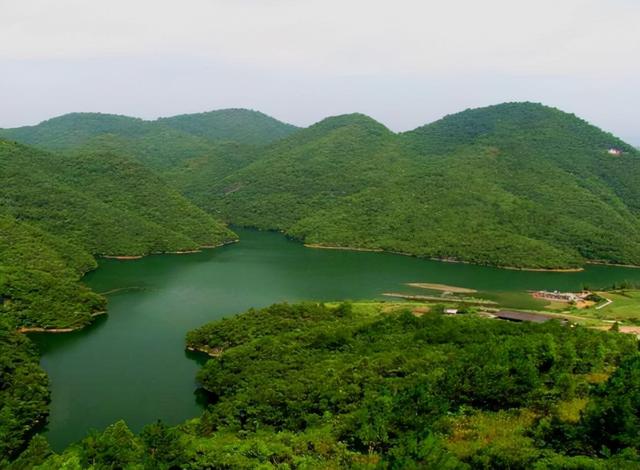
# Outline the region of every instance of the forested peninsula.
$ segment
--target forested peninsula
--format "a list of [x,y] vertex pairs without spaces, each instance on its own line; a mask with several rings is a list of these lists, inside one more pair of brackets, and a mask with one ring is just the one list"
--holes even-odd
[[473,468],[600,469],[637,468],[640,427],[632,417],[639,406],[640,358],[634,336],[566,326],[556,321],[544,324],[517,324],[472,316],[447,317],[440,314],[415,315],[410,304],[349,303],[329,305],[305,303],[296,305],[278,304],[203,326],[187,335],[189,347],[218,351],[198,373],[198,380],[209,394],[210,405],[203,415],[176,427],[154,422],[135,436],[122,421],[91,435],[58,454],[51,451],[41,437],[34,440],[18,461],[22,466],[120,468],[425,468],[464,469]]

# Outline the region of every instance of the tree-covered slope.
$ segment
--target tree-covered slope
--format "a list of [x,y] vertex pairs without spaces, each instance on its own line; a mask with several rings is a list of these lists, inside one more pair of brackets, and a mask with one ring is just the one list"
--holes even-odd
[[39,368],[37,355],[28,339],[17,332],[48,330],[67,331],[87,326],[94,316],[106,310],[106,299],[80,283],[80,276],[97,265],[93,255],[140,255],[157,252],[188,250],[220,244],[235,239],[235,234],[168,186],[157,176],[141,164],[110,153],[78,151],[72,154],[52,154],[0,138],[0,467],[6,468],[9,458],[21,450],[29,436],[46,415],[48,398],[46,374]]
[[221,224],[199,209],[141,165],[108,153],[80,153],[68,156],[53,155],[7,141],[0,141],[0,193],[2,200],[0,211],[55,235],[59,235],[80,245],[92,254],[131,255],[194,249],[203,245],[215,245],[233,238],[233,234]]
[[297,130],[297,127],[280,121],[260,112],[246,109],[225,109],[201,113],[187,114],[158,119],[157,122],[190,134],[217,141],[233,141],[248,144],[267,144],[285,137]]
[[[366,116],[355,114],[329,118],[300,131],[262,114],[245,110],[225,110],[149,121],[101,114],[73,114],[47,121],[37,126],[2,131],[14,138],[54,149],[82,149],[83,153],[107,152],[131,158],[156,171],[185,195],[216,217],[238,224],[283,231],[310,244],[347,246],[395,251],[421,256],[526,268],[575,268],[587,260],[640,265],[640,151],[570,114],[534,103],[510,103],[462,112],[404,134],[395,134]],[[618,157],[608,154],[610,147],[623,151]]]
[[246,145],[266,144],[284,137],[295,131],[296,127],[279,121],[259,112],[240,109],[228,109],[196,114],[189,114],[149,121],[125,116],[99,113],[72,113],[47,120],[37,125],[10,129],[0,129],[0,136],[26,144],[53,151],[65,151],[82,148],[90,151],[103,150],[134,158],[152,168],[165,169],[176,165],[187,159],[207,156],[215,151],[219,144],[234,142]]
[[218,245],[236,238],[232,232],[167,185],[150,171],[139,164],[108,153],[56,155],[0,139],[0,269],[0,311],[12,320],[17,327],[74,328],[88,324],[92,314],[105,309],[104,299],[78,284],[79,276],[96,266],[92,255],[143,255],[148,253],[193,250],[203,246]]
[[10,323],[0,315],[0,467],[6,468],[10,457],[15,456],[23,447],[23,442],[42,422],[46,415],[49,398],[48,381],[46,374],[39,366],[39,360],[36,349],[28,339],[14,330]]
[[133,468],[315,468],[538,469],[595,469],[638,468],[639,423],[633,417],[639,401],[640,362],[634,337],[552,322],[544,324],[518,324],[468,315],[446,316],[432,312],[416,318],[405,305],[366,303],[331,306],[308,303],[295,305],[280,304],[228,318],[201,327],[187,334],[187,345],[214,353],[197,376],[208,393],[209,405],[201,417],[172,428],[160,423],[150,424],[136,437],[122,420],[68,447],[62,454],[55,454],[39,439],[17,460],[23,468],[43,464],[42,468],[84,467]]
[[[640,153],[618,139],[569,114],[537,104],[513,103],[462,112],[405,134],[396,135],[366,116],[350,115],[329,118],[263,149],[258,159],[221,179],[201,182],[199,188],[182,183],[198,204],[234,223],[282,230],[309,243],[401,251],[416,255],[516,267],[537,268],[576,267],[587,259],[640,265]],[[607,154],[610,147],[624,151],[620,157]]]

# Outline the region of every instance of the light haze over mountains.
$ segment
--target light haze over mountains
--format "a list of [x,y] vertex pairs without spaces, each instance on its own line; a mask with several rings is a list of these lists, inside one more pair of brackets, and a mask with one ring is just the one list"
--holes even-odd
[[542,102],[576,114],[640,146],[638,123],[640,38],[636,27],[640,3],[628,0],[582,0],[510,2],[504,0],[443,2],[315,1],[296,2],[289,0],[223,2],[195,0],[186,8],[179,2],[141,0],[133,3],[121,0],[88,3],[77,0],[50,2],[26,0],[3,4],[0,19],[0,101],[0,128],[34,124],[53,116],[75,111],[98,111],[151,118],[223,108],[253,108],[299,126],[307,126],[329,115],[362,111],[396,131],[405,131],[462,109],[512,101]]

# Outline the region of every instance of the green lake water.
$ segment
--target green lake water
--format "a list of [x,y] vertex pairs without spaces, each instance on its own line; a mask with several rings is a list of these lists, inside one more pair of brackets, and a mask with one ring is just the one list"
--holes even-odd
[[430,261],[397,255],[379,253],[310,249],[288,240],[280,234],[237,229],[241,239],[239,243],[190,255],[156,255],[133,261],[101,260],[99,269],[87,275],[84,282],[98,292],[118,291],[108,295],[109,315],[99,318],[91,327],[75,333],[31,335],[42,351],[42,364],[49,375],[52,394],[49,422],[44,433],[57,450],[84,436],[90,428],[100,429],[122,418],[135,431],[158,419],[173,425],[198,415],[201,409],[195,376],[203,357],[184,351],[185,332],[207,322],[257,307],[284,301],[362,299],[381,298],[383,292],[420,292],[403,286],[409,282],[432,282],[473,288],[494,299],[509,299],[514,306],[529,307],[536,305],[523,292],[529,289],[577,290],[584,285],[605,286],[621,280],[640,281],[640,269],[592,266],[580,273],[559,273],[514,271],[471,265]]

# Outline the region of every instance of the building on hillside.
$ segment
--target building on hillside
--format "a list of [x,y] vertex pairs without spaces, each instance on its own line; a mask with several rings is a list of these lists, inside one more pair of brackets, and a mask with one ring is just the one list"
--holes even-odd
[[444,310],[444,312],[445,314],[454,315],[458,313],[458,309],[450,308],[448,308]]
[[611,155],[615,156],[619,156],[623,153],[622,152],[620,149],[615,148],[611,148],[608,150],[608,154]]

